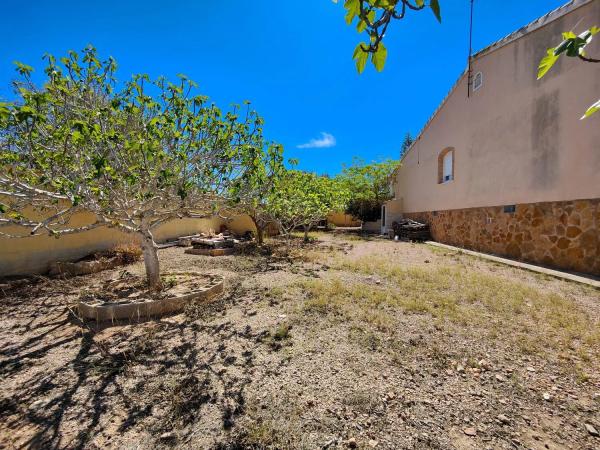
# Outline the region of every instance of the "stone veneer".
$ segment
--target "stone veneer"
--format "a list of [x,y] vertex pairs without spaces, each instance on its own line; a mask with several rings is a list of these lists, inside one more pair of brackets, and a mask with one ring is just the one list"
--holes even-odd
[[487,207],[415,213],[404,213],[402,216],[430,224],[432,238],[439,242],[552,267],[596,275],[600,275],[600,199],[517,204],[514,213],[504,212],[504,206]]

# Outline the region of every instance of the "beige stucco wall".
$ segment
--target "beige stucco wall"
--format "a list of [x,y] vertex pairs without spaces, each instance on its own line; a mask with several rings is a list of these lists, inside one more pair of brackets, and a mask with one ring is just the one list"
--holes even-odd
[[346,214],[343,212],[336,212],[328,214],[327,218],[328,223],[329,223],[339,227],[356,227],[361,226],[361,221],[353,217],[352,215]]
[[242,234],[247,231],[256,232],[256,228],[251,218],[247,215],[230,216],[225,222],[228,229],[237,234]]
[[381,234],[389,234],[392,229],[393,231],[393,222],[402,216],[402,202],[398,201],[391,201],[385,203],[385,226],[381,226]]
[[[112,228],[103,227],[81,233],[66,235],[57,238],[46,236],[38,236],[18,238],[12,238],[0,237],[0,277],[6,276],[41,273],[46,272],[50,263],[54,261],[73,261],[95,252],[108,249],[120,243],[125,242],[137,241],[137,237]],[[236,233],[242,234],[248,230],[255,231],[250,219],[246,216],[236,216],[230,221],[226,221],[219,217],[203,219],[177,219],[169,222],[156,229],[154,233],[156,242],[163,242],[171,238],[203,232],[219,232],[224,226]],[[80,226],[94,222],[94,216],[89,213],[82,213],[73,217],[69,226]],[[16,233],[24,231],[16,227],[2,231]]]
[[[433,211],[510,204],[600,198],[600,113],[585,120],[578,120],[588,107],[600,97],[600,64],[585,63],[575,58],[562,57],[542,80],[536,80],[538,64],[546,49],[561,41],[561,32],[573,29],[578,32],[600,23],[600,1],[592,1],[537,30],[495,50],[476,58],[473,64],[473,73],[483,72],[483,86],[467,98],[466,76],[462,77],[449,97],[403,160],[396,179],[395,201],[388,205],[388,222],[403,212]],[[438,154],[447,147],[455,148],[454,181],[438,185]],[[589,44],[588,54],[600,58],[600,38]]]

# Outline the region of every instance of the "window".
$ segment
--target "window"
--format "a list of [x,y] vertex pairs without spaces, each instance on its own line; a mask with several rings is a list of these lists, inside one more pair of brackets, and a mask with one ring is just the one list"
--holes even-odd
[[386,209],[385,204],[383,207],[382,205],[381,216],[381,226],[384,227],[385,227],[386,223]]
[[443,182],[451,181],[453,177],[453,156],[453,152],[447,152],[443,159]]
[[483,81],[483,77],[482,72],[478,72],[475,76],[473,80],[473,91],[477,91],[482,85]]
[[504,209],[504,213],[515,213],[516,209],[516,206],[514,205],[505,205],[503,211]]
[[450,147],[445,149],[439,154],[438,159],[438,184],[446,183],[454,179],[454,149]]

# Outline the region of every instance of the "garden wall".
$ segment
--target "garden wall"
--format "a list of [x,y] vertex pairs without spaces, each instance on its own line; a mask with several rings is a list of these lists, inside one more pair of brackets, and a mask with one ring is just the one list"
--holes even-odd
[[439,242],[552,267],[596,275],[600,276],[600,199],[548,202],[413,213],[404,213],[402,216],[430,224],[433,239]]
[[[136,241],[136,237],[113,228],[103,227],[80,233],[67,235],[57,238],[46,236],[28,236],[21,238],[12,238],[0,237],[0,277],[15,275],[38,274],[47,272],[50,263],[56,261],[73,261],[95,252],[109,249],[120,243]],[[232,225],[233,231],[242,234],[247,230],[254,231],[254,227],[249,227],[248,223],[251,219],[238,216],[229,221],[216,217],[205,219],[178,219],[165,223],[154,232],[156,242],[163,242],[171,238],[203,232],[218,232],[223,228]],[[70,226],[80,226],[94,222],[95,218],[92,213],[81,213],[71,219]],[[15,233],[24,232],[17,227],[2,230],[8,233]]]
[[362,230],[368,232],[377,233],[381,233],[381,219],[377,220],[378,221],[363,222],[362,226]]
[[332,224],[338,227],[357,227],[361,226],[361,220],[357,219],[351,215],[340,212],[336,212],[334,213],[330,213],[327,217],[328,223]]

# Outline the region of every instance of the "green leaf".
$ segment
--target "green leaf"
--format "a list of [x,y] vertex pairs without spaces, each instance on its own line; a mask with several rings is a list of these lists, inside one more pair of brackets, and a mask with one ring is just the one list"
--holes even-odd
[[547,50],[547,55],[541,60],[538,68],[538,72],[537,79],[541,79],[550,69],[555,63],[558,60],[559,56],[555,54],[555,48],[551,48]]
[[415,0],[415,2],[418,7],[422,7],[424,4],[424,0]]
[[7,210],[7,206],[1,203],[0,204],[0,213],[5,213]]
[[360,19],[357,24],[357,32],[361,33],[367,28],[367,24],[365,20]]
[[555,56],[559,56],[559,55],[567,50],[571,43],[571,41],[567,39],[568,40],[563,40],[558,46],[552,49]]
[[360,15],[360,0],[346,0],[344,6],[347,11],[345,18],[347,25],[351,24],[354,18],[355,17]]
[[580,120],[582,120],[590,116],[596,112],[600,110],[600,100],[599,100],[593,104],[587,109],[585,113],[581,118]]
[[377,71],[381,72],[384,68],[387,57],[387,50],[383,43],[384,42],[379,42],[378,48],[376,52],[372,54],[371,59]]
[[435,16],[439,23],[441,23],[442,22],[441,17],[441,13],[440,9],[439,0],[431,0],[430,3],[430,7]]
[[10,115],[9,104],[7,103],[0,102],[0,120],[7,120]]
[[356,62],[356,67],[359,74],[363,72],[367,62],[368,58],[368,53],[362,49],[363,44],[365,46],[367,45],[361,42],[356,47],[353,54],[353,58]]
[[30,66],[22,63],[18,61],[13,62],[17,67],[17,71],[20,75],[24,75],[26,76],[30,74],[30,73],[34,71],[33,67]]

